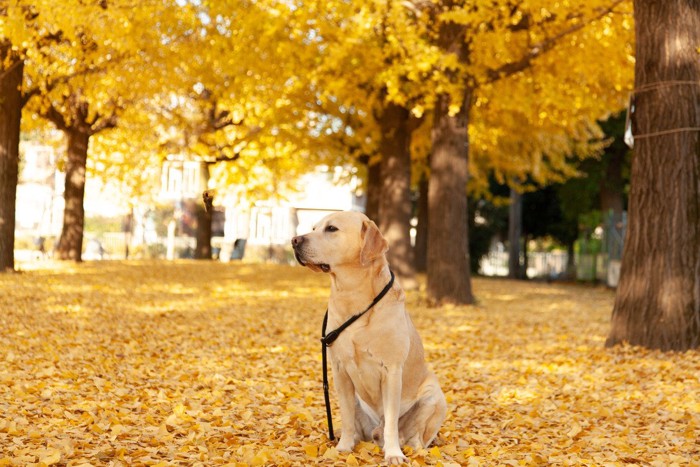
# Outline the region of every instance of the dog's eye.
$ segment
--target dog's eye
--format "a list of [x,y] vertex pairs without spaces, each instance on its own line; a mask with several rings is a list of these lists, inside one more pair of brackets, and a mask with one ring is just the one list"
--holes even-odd
[[326,232],[334,232],[338,231],[338,228],[332,225],[327,225],[325,229]]

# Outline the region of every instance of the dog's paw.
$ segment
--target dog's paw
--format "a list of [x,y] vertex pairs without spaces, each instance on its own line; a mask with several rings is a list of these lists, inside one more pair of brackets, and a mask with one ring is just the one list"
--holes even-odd
[[408,462],[407,458],[400,452],[397,454],[391,453],[387,453],[385,456],[385,461],[387,465],[400,465]]
[[339,452],[349,452],[353,450],[354,446],[354,440],[350,439],[350,441],[345,440],[341,436],[341,438],[336,448]]

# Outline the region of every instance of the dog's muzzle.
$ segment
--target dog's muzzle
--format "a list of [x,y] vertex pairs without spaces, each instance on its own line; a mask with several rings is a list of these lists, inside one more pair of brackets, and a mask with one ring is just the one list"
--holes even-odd
[[305,239],[303,236],[294,236],[291,241],[294,253],[295,258],[300,265],[307,266],[305,262],[302,258],[302,253],[301,249]]
[[324,263],[319,264],[308,261],[305,257],[305,244],[306,238],[303,236],[294,236],[291,241],[294,253],[295,258],[300,265],[308,267],[314,270],[318,268],[319,269],[324,272],[330,272],[331,269],[329,265]]

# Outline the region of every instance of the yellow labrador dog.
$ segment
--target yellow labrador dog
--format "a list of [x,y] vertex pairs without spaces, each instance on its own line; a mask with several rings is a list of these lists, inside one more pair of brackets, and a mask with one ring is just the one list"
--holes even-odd
[[[436,436],[446,414],[446,401],[437,379],[425,363],[422,342],[404,306],[404,292],[395,281],[387,294],[370,310],[343,331],[329,349],[335,385],[341,413],[341,436],[337,447],[339,451],[351,451],[357,442],[373,440],[383,446],[386,463],[394,465],[407,461],[401,449],[402,445],[420,448],[429,446]],[[391,280],[392,274],[385,256],[389,246],[375,224],[360,212],[338,212],[327,216],[315,225],[312,232],[292,239],[295,255],[299,263],[315,271],[329,273],[331,280],[331,290],[328,307],[328,331],[336,330],[354,315],[363,311]]]

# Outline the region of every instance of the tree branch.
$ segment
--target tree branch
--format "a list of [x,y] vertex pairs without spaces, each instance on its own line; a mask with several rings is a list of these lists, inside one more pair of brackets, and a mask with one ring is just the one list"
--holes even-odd
[[553,36],[533,45],[526,54],[519,59],[515,61],[504,64],[498,68],[487,70],[487,80],[481,84],[489,84],[523,71],[532,65],[533,60],[551,50],[557,45],[562,38],[581,30],[592,22],[602,18],[612,12],[615,7],[625,0],[616,0],[608,7],[603,9],[596,15],[590,18],[586,21],[573,25]]
[[213,163],[224,162],[233,162],[239,159],[241,155],[240,151],[235,152],[232,156],[227,156],[222,153],[222,154],[217,155],[214,161],[212,162],[207,162],[211,164]]
[[42,116],[47,119],[51,122],[60,130],[66,133],[69,129],[68,123],[62,113],[55,108],[53,104],[50,104],[47,109],[40,113]]
[[90,127],[89,134],[93,135],[107,129],[111,129],[116,127],[118,123],[118,118],[115,111],[108,117],[102,118],[98,116],[95,121]]

